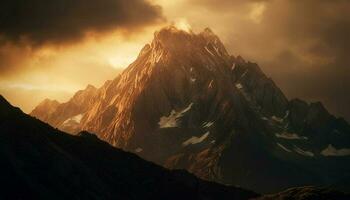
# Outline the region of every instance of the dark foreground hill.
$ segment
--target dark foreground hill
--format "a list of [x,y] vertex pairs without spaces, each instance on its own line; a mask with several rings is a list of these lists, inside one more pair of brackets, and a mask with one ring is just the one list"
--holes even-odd
[[142,159],[135,155],[115,148],[100,140],[94,135],[84,132],[76,136],[66,134],[40,121],[25,114],[19,109],[11,106],[4,98],[0,96],[0,174],[1,180],[0,199],[247,199],[258,196],[255,192],[201,180],[183,170],[168,170]]
[[215,199],[255,199],[270,200],[274,199],[287,200],[341,200],[350,199],[350,196],[343,193],[330,190],[311,187],[294,188],[277,194],[262,196],[256,193],[236,187],[228,186],[202,180],[183,170],[168,170],[144,160],[133,154],[115,148],[100,140],[94,135],[87,132],[82,132],[76,136],[69,135],[51,127],[44,123],[23,113],[20,109],[13,107],[0,95],[0,174],[1,180],[0,199],[170,199],[189,199],[193,200],[200,199],[206,200]]

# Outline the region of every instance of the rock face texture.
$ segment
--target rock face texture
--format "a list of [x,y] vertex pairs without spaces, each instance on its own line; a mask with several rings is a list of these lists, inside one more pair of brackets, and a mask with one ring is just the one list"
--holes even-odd
[[23,113],[18,109],[12,106],[0,95],[0,163],[1,167],[0,174],[2,185],[0,189],[0,199],[107,199],[196,199],[201,200],[214,199],[247,199],[260,196],[251,191],[201,180],[183,170],[168,170],[142,159],[135,155],[115,148],[100,140],[94,135],[87,132],[82,132],[75,136],[70,135],[53,128],[46,124]]
[[60,104],[59,102],[55,100],[46,99],[40,103],[31,113],[32,115],[36,116],[40,116],[41,120],[43,121],[47,121],[51,118],[50,117],[54,115],[53,113],[57,110],[57,108]]
[[[69,101],[52,108],[43,108],[39,105],[31,115],[63,130],[74,133],[84,130],[96,133],[99,138],[115,146],[137,154],[146,159],[173,169],[186,169],[202,178],[228,184],[239,185],[260,192],[275,192],[292,186],[309,185],[326,185],[343,186],[350,176],[350,127],[347,122],[328,113],[321,103],[308,103],[297,99],[289,101],[271,79],[264,74],[257,64],[245,61],[242,57],[229,55],[218,37],[208,28],[198,34],[185,32],[170,26],[155,33],[153,41],[144,47],[135,61],[120,75],[113,80],[107,82],[99,89],[89,87],[79,92]],[[48,109],[48,113],[35,111]]]
[[81,127],[80,124],[82,118],[85,112],[95,103],[94,98],[96,96],[98,89],[91,85],[89,85],[83,90],[78,91],[68,102],[61,104],[54,100],[46,99],[35,108],[30,114],[37,117],[43,121],[48,123],[53,126],[65,131],[72,133],[78,133]]

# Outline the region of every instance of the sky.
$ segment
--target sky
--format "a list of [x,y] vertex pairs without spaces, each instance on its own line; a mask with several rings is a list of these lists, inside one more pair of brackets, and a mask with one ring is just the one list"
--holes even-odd
[[10,102],[29,112],[41,101],[46,98],[56,99],[62,102],[68,100],[77,90],[85,88],[88,83],[99,87],[107,80],[115,77],[134,60],[143,46],[152,40],[153,32],[171,23],[175,23],[186,28],[190,27],[195,33],[207,27],[211,28],[221,39],[230,53],[236,56],[241,55],[247,60],[258,63],[264,72],[273,79],[289,99],[300,98],[309,101],[322,101],[328,110],[338,116],[343,116],[350,122],[350,36],[350,1],[346,0],[173,0],[56,0],[49,1],[43,0],[4,0],[0,9],[0,94],[4,95]]

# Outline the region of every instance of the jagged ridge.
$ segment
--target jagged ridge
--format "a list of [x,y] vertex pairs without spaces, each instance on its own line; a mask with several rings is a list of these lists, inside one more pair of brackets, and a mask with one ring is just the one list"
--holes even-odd
[[[138,57],[122,74],[112,81],[108,81],[89,98],[82,98],[80,103],[75,103],[75,98],[64,104],[67,107],[81,105],[79,112],[67,114],[63,108],[57,108],[51,118],[60,118],[60,120],[47,122],[64,130],[67,128],[61,125],[73,121],[71,126],[75,131],[86,130],[97,133],[98,137],[115,146],[137,153],[144,158],[172,168],[185,168],[203,178],[230,184],[236,184],[262,192],[274,192],[288,187],[309,184],[329,185],[340,181],[345,174],[349,174],[349,126],[342,118],[336,118],[328,113],[321,103],[309,104],[300,100],[288,100],[274,82],[263,73],[257,64],[245,61],[242,57],[229,55],[218,37],[209,28],[198,34],[185,32],[172,27],[167,27],[155,33],[152,43],[145,45]],[[87,89],[80,94],[90,93]],[[316,169],[315,165],[323,166]],[[44,117],[33,115],[40,119]]]
[[13,107],[0,95],[0,163],[1,167],[0,176],[3,183],[0,189],[0,199],[177,199],[181,198],[200,199],[248,199],[260,195],[247,190],[222,185],[201,180],[183,170],[167,170],[150,162],[145,161],[137,156],[115,148],[100,140],[94,135],[84,131],[77,136],[72,136],[52,128],[48,125],[25,114],[18,109]]

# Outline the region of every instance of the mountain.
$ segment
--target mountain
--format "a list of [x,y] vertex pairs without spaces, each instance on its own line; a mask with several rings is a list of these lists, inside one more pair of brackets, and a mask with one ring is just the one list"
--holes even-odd
[[46,99],[37,106],[31,113],[31,115],[39,117],[41,120],[49,123],[53,126],[65,131],[73,133],[79,133],[79,123],[82,117],[82,113],[86,112],[89,107],[94,103],[93,99],[97,92],[97,88],[89,84],[85,89],[77,92],[68,102],[60,104],[58,101],[54,100]]
[[48,121],[51,116],[53,116],[53,114],[57,109],[57,108],[60,104],[59,102],[55,100],[46,99],[40,103],[31,113],[36,116],[41,116],[41,119],[44,121]]
[[33,111],[32,115],[58,128],[74,134],[84,130],[95,133],[101,139],[115,146],[137,154],[147,160],[152,161],[171,169],[185,169],[204,179],[232,185],[238,185],[259,192],[267,193],[280,191],[287,188],[307,185],[330,186],[343,189],[349,189],[350,166],[350,127],[346,120],[332,116],[320,102],[310,103],[297,99],[288,100],[272,80],[264,74],[257,64],[246,61],[240,56],[229,55],[219,38],[208,28],[200,33],[186,32],[170,26],[155,33],[153,41],[143,47],[136,60],[118,76],[114,80],[108,81],[100,88],[91,90],[91,86],[79,92],[70,100],[54,108],[43,108],[39,105],[35,110],[49,110],[48,117]]
[[75,136],[64,133],[42,122],[23,113],[17,108],[13,107],[0,95],[0,175],[2,183],[0,189],[0,199],[181,199],[246,199],[259,196],[258,194],[243,189],[222,185],[201,180],[183,170],[168,170],[142,159],[135,155],[115,148],[100,140],[94,135],[87,132],[82,132]]
[[265,200],[273,199],[290,200],[310,200],[331,199],[344,200],[349,199],[349,195],[344,193],[326,189],[310,187],[293,188],[276,194],[262,196],[251,191],[201,180],[183,170],[168,170],[142,159],[136,155],[119,150],[100,140],[93,134],[86,132],[80,132],[76,136],[70,135],[53,128],[42,122],[23,113],[20,109],[13,107],[0,95],[0,175],[3,184],[0,188],[0,199],[138,199],[203,199],[207,200],[214,199],[246,199]]

